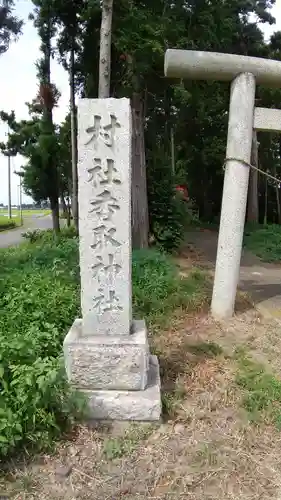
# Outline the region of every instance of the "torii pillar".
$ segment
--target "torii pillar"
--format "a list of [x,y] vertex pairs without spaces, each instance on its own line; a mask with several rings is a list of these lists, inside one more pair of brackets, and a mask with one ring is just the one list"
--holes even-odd
[[200,80],[231,81],[231,88],[226,155],[226,162],[217,253],[215,274],[211,309],[213,316],[221,319],[233,316],[240,267],[247,199],[249,176],[249,168],[246,164],[250,164],[253,128],[254,124],[254,107],[256,83],[272,87],[281,87],[281,62],[267,59],[219,53],[171,49],[166,51],[165,60],[165,76],[173,78]]

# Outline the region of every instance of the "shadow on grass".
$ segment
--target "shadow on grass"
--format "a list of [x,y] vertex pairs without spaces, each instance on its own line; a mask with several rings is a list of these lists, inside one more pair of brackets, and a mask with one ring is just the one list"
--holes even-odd
[[223,353],[222,348],[217,344],[213,342],[193,342],[184,341],[172,350],[164,350],[156,352],[159,358],[162,390],[163,419],[166,420],[175,417],[177,412],[178,406],[187,394],[188,389],[182,380],[191,374],[197,364],[205,360],[219,356]]

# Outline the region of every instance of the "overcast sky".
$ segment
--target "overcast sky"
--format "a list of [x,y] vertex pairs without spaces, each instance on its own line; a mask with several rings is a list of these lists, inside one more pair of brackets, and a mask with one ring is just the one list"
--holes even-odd
[[[15,110],[17,120],[18,119],[28,118],[27,109],[24,102],[29,102],[33,99],[37,92],[37,84],[35,62],[40,56],[39,51],[39,41],[36,31],[28,19],[28,15],[32,10],[32,2],[28,0],[17,0],[16,5],[16,12],[19,18],[24,19],[25,23],[23,30],[23,34],[19,39],[17,43],[13,43],[7,53],[0,56],[0,109],[8,112]],[[60,65],[53,61],[52,64],[52,80],[61,92],[61,96],[58,107],[54,113],[54,118],[57,123],[62,122],[68,110],[69,96],[69,92],[67,76],[64,70]],[[0,190],[0,202],[7,204],[7,159],[0,154],[0,171],[1,175]],[[272,11],[272,13],[276,19],[276,25],[272,26],[261,26],[265,33],[267,40],[273,32],[281,29],[281,0],[276,0],[276,4]],[[18,204],[18,189],[19,179],[17,175],[12,172],[12,204]],[[23,158],[17,157],[12,159],[12,171],[18,170],[23,163]],[[0,123],[0,141],[5,140],[5,135],[7,132],[7,127]],[[30,201],[27,197],[23,195],[23,201]]]

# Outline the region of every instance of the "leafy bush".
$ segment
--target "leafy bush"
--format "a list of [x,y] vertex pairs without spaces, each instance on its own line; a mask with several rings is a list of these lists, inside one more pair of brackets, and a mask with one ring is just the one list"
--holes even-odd
[[152,232],[159,247],[162,250],[170,252],[179,248],[183,240],[184,236],[185,223],[186,223],[187,208],[185,203],[175,192],[174,196],[167,205],[163,213],[162,209],[158,210],[156,209],[154,213],[154,220],[152,223]]
[[13,221],[11,221],[5,224],[1,223],[0,226],[0,231],[4,231],[8,229],[12,229],[16,227],[16,223]]
[[68,219],[69,216],[70,220],[73,220],[73,218],[72,214],[69,215],[63,212],[61,213],[60,214],[60,218],[63,219]]
[[3,230],[11,229],[15,228],[17,224],[16,223],[14,220],[6,219],[5,221],[5,218],[0,218],[0,231],[5,231]]
[[[53,239],[49,231],[39,233],[39,238],[20,246],[1,251],[0,286],[0,457],[24,447],[44,447],[49,445],[73,419],[82,407],[76,394],[71,392],[66,380],[63,366],[62,347],[63,340],[75,317],[80,317],[79,267],[78,262],[78,238],[69,238],[70,233],[65,229],[57,240]],[[198,272],[191,273],[187,278],[181,279],[173,262],[170,258],[156,250],[137,251],[133,255],[133,307],[135,316],[144,317],[151,323],[158,324],[168,319],[175,307],[181,306],[196,305],[204,299],[203,286],[205,278]]]
[[47,237],[48,231],[53,231],[51,230],[44,231],[37,229],[35,230],[30,230],[26,232],[22,233],[22,237],[33,243],[42,239],[43,235],[46,236],[44,234],[45,232]]
[[247,225],[244,236],[244,243],[245,247],[263,260],[267,262],[281,261],[281,226],[274,224],[262,225],[264,226],[256,225]]
[[133,252],[132,280],[133,284],[133,306],[135,315],[139,317],[145,317],[150,323],[159,324],[165,323],[175,309],[179,307],[187,308],[190,307],[195,308],[205,302],[207,296],[206,292],[207,288],[206,276],[198,270],[194,270],[186,277],[180,277],[178,270],[171,258],[163,253],[155,250],[142,250]]
[[37,229],[35,230],[31,230],[21,234],[26,239],[31,243],[33,243],[39,241],[46,241],[44,242],[58,240],[56,239],[61,238],[65,239],[68,238],[72,238],[76,236],[76,230],[74,226],[64,228],[61,232],[61,234],[57,235],[54,233],[52,229],[44,230]]
[[1,251],[0,290],[0,389],[0,456],[12,452],[17,446],[29,445],[46,446],[60,433],[62,428],[71,422],[78,400],[74,398],[67,385],[64,375],[62,353],[62,341],[74,318],[79,315],[78,263],[77,244],[75,240],[61,238],[57,244],[53,242],[28,245]]
[[148,167],[148,195],[150,223],[150,230],[157,244],[164,250],[170,252],[178,248],[183,240],[185,227],[188,221],[188,211],[186,202],[176,193],[175,186],[175,179],[171,171],[171,165],[167,164],[166,160],[154,154],[151,160],[148,156],[149,169]]

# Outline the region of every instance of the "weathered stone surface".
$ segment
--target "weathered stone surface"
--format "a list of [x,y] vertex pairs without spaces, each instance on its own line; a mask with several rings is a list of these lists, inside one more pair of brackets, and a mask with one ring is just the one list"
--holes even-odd
[[217,318],[225,319],[233,315],[237,288],[239,277],[240,265],[248,191],[249,169],[245,164],[250,162],[251,156],[255,91],[256,86],[254,76],[249,73],[242,73],[233,80],[231,86],[226,157],[226,163],[221,211],[220,228],[218,242],[215,275],[211,308],[213,316]]
[[132,298],[131,289],[131,114],[129,99],[113,99],[81,99],[78,104],[78,182],[79,220],[79,239],[82,319],[75,320],[64,341],[64,356],[68,379],[72,386],[88,397],[91,420],[129,420],[148,421],[159,420],[161,412],[160,379],[157,358],[150,356],[145,321],[133,321],[131,311]]
[[86,390],[82,391],[88,399],[89,403],[90,418],[97,420],[124,420],[147,421],[159,421],[161,414],[161,402],[160,385],[159,364],[156,356],[150,356],[149,364],[148,383],[146,389],[142,391],[122,391],[118,390],[100,391]]
[[66,369],[69,381],[78,388],[99,389],[142,390],[146,387],[147,381],[149,350],[146,327],[144,321],[133,321],[132,326],[132,334],[126,336],[122,335],[114,336],[82,336],[82,320],[76,319],[64,342],[64,349]]
[[244,72],[254,74],[257,84],[267,85],[271,87],[281,87],[281,62],[276,60],[232,54],[212,52],[174,49],[167,49],[165,56],[164,71],[166,76],[170,78],[176,78],[198,80],[206,80],[231,81]]
[[257,131],[261,131],[280,132],[281,130],[281,109],[276,109],[256,107],[254,111],[254,127]]
[[81,300],[83,323],[83,335],[129,335],[131,320],[131,154],[131,116],[129,99],[109,99],[81,99],[78,104],[78,155],[79,203],[79,237],[81,280]]

